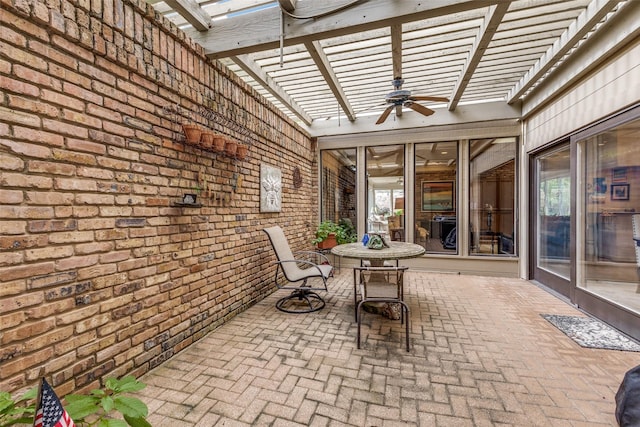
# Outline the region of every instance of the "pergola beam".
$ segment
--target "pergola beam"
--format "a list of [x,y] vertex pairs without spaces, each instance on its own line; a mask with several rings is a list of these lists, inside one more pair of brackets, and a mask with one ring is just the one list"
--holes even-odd
[[199,4],[194,0],[164,0],[167,4],[181,15],[199,32],[207,32],[211,27],[211,16],[201,8]]
[[239,56],[233,56],[229,58],[255,80],[266,90],[283,104],[287,108],[308,126],[314,121],[282,88],[247,55],[241,55]]
[[356,117],[355,113],[332,67],[328,58],[324,52],[320,42],[316,41],[306,42],[305,46],[310,55],[339,104],[349,121],[354,121]]
[[485,52],[504,16],[509,8],[510,2],[504,2],[490,7],[485,17],[477,38],[469,54],[469,57],[461,74],[453,90],[448,107],[449,111],[454,111],[458,104],[461,98]]
[[[402,24],[395,24],[390,27],[391,33],[391,47],[393,74],[393,79],[402,78]],[[402,106],[396,106],[396,116],[402,116]],[[401,89],[401,85],[399,85],[398,89]]]
[[611,12],[621,0],[593,0],[561,36],[530,69],[510,91],[507,97],[507,102],[510,104],[517,102],[534,84],[538,83],[545,74],[549,70],[590,31],[610,12]]
[[[326,16],[311,20],[307,19],[296,19],[282,14],[279,8],[269,8],[214,22],[214,30],[206,33],[185,29],[185,33],[204,48],[206,53],[213,58],[235,56],[279,47],[281,32],[281,18],[285,24],[284,45],[287,46],[381,28],[405,22],[412,22],[476,9],[503,2],[505,0],[431,0],[427,2],[423,0],[407,0],[391,2],[387,0],[370,0],[353,5],[337,14]],[[296,12],[303,14],[302,5],[309,3],[312,7],[314,2],[306,2],[296,7]]]

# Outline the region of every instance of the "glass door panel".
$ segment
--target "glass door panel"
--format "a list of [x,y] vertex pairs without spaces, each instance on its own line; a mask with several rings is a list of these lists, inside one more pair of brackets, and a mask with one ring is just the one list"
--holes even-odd
[[533,161],[534,185],[532,192],[535,196],[534,204],[535,208],[535,217],[531,218],[533,226],[532,234],[534,241],[532,253],[534,269],[533,275],[535,279],[566,296],[570,296],[571,258],[571,185],[570,162],[570,148],[568,144],[554,150],[546,152],[535,157]]
[[640,288],[637,269],[640,253],[640,249],[637,245],[640,238],[640,144],[638,144],[638,131],[640,120],[635,120],[578,141],[584,165],[580,193],[584,195],[581,210],[583,220],[581,226],[580,232],[583,243],[578,255],[578,287],[636,313],[640,313]]
[[391,145],[389,146],[372,146],[366,148],[367,186],[367,232],[380,234],[389,239],[403,241],[405,236],[404,229],[404,145]]

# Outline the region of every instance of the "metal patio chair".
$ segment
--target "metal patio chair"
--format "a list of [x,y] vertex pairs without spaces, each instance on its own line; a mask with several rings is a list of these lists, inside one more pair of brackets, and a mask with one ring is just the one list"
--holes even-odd
[[[273,226],[263,230],[269,238],[277,259],[277,266],[274,279],[276,286],[280,289],[292,290],[289,295],[278,300],[275,308],[288,313],[307,313],[321,310],[325,305],[324,299],[314,291],[327,291],[327,280],[333,276],[333,268],[327,256],[313,251],[304,251],[292,252],[286,237],[281,227]],[[308,284],[310,279],[315,285]]]
[[408,305],[404,301],[404,291],[403,287],[404,273],[409,267],[403,266],[384,266],[382,267],[354,267],[354,271],[359,272],[359,278],[358,291],[355,297],[358,302],[356,308],[357,334],[357,342],[358,348],[360,348],[361,336],[362,310],[364,304],[371,303],[377,303],[398,304],[400,308],[400,318],[401,324],[405,322],[406,332],[406,350],[410,352],[409,329],[410,313]]

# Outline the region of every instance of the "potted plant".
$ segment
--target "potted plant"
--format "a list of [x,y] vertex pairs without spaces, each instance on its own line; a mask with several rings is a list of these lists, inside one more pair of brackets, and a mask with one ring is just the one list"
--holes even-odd
[[317,246],[318,249],[329,249],[337,245],[337,237],[341,230],[338,224],[330,220],[325,220],[319,224],[315,234],[315,239],[313,239],[312,243]]
[[341,218],[337,224],[330,220],[321,221],[316,231],[315,238],[312,242],[320,249],[329,249],[337,245],[355,242],[357,241],[357,232],[351,220],[347,218]]

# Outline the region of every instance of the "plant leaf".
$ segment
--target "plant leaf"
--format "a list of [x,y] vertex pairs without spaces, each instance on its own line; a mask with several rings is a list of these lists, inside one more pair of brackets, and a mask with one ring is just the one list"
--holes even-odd
[[117,419],[101,419],[99,423],[98,422],[98,427],[127,427],[127,423],[125,421]]
[[113,378],[108,378],[105,382],[105,388],[108,388],[106,389],[117,391],[120,381],[117,380],[119,379]]
[[65,396],[65,400],[69,403],[84,402],[90,402],[96,404],[99,402],[99,398],[93,396],[79,395],[75,394],[72,394]]
[[114,403],[114,399],[110,396],[106,396],[101,399],[101,405],[104,410],[107,414],[113,410],[115,405]]
[[16,402],[19,402],[31,399],[36,399],[37,397],[38,391],[38,387],[34,387],[24,393],[21,397],[16,400]]
[[125,415],[124,417],[128,424],[132,427],[152,427],[151,425],[145,418],[141,417],[137,418],[129,417]]
[[[89,415],[96,413],[101,409],[96,399],[90,396],[76,396],[65,408],[69,414],[70,417],[75,421],[79,421],[83,419]],[[69,396],[66,396],[66,398],[69,402]]]
[[115,409],[122,413],[123,415],[135,418],[146,417],[148,413],[148,408],[140,399],[131,397],[122,396],[118,396],[114,399],[115,405]]

